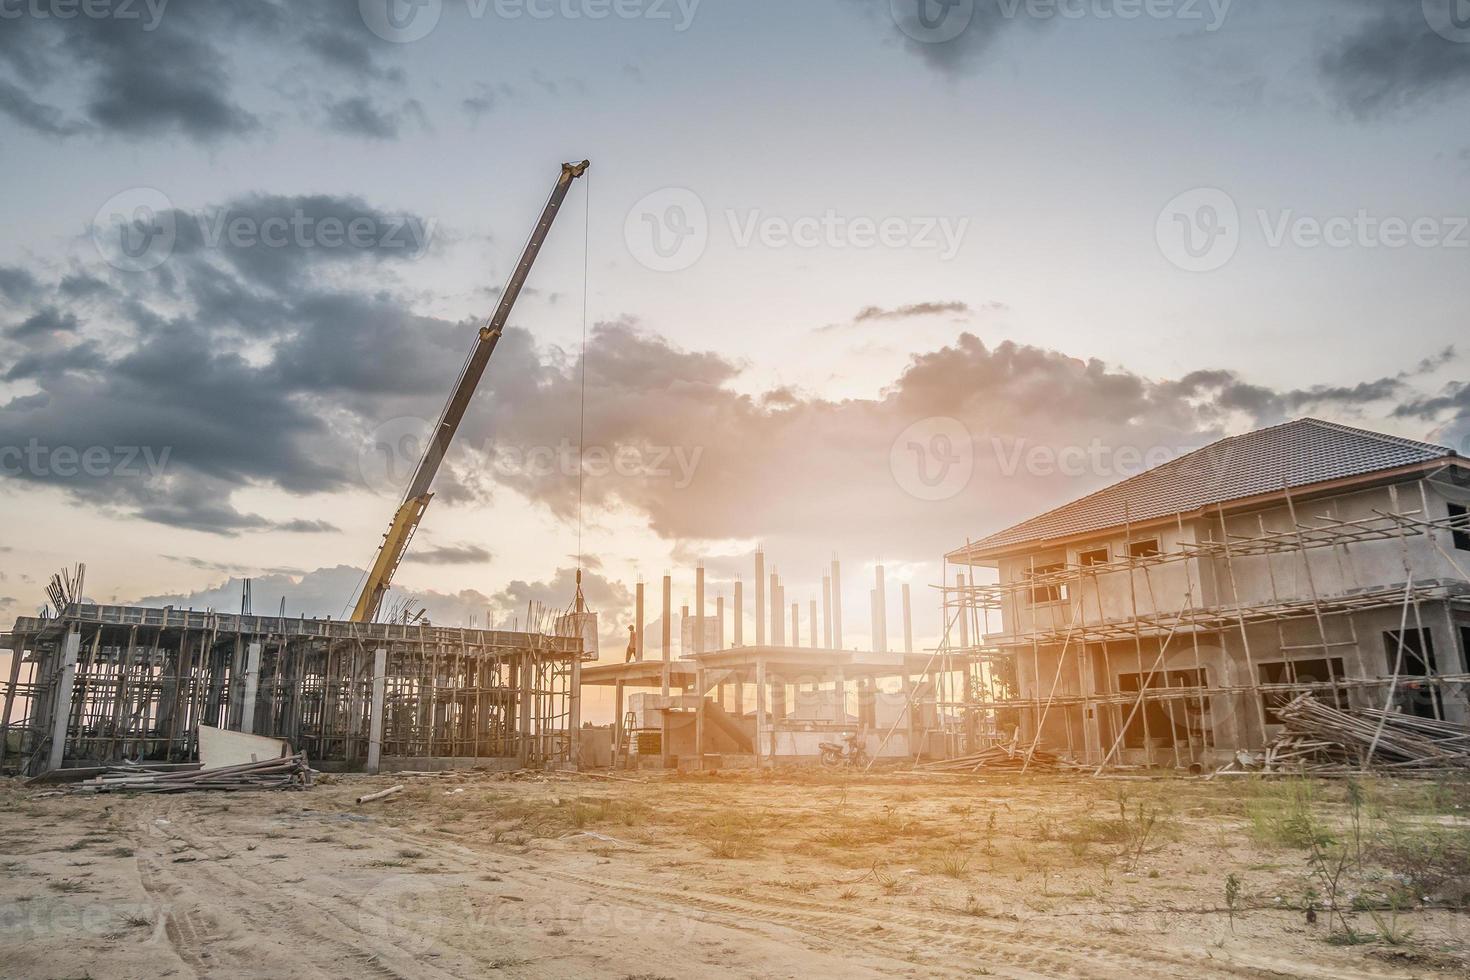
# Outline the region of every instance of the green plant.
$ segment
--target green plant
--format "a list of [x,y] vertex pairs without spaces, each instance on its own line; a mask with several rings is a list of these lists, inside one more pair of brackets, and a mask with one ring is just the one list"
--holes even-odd
[[1235,918],[1239,903],[1241,882],[1236,874],[1231,873],[1226,876],[1224,890],[1231,931],[1233,935]]

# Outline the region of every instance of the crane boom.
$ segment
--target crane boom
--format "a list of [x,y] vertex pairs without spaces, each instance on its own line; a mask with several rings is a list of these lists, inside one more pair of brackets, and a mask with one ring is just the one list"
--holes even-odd
[[479,330],[474,349],[469,356],[424,451],[408,489],[387,530],[351,615],[354,622],[370,622],[374,619],[414,533],[432,497],[431,486],[499,340],[509,316],[573,180],[585,174],[590,162],[566,163],[492,315]]

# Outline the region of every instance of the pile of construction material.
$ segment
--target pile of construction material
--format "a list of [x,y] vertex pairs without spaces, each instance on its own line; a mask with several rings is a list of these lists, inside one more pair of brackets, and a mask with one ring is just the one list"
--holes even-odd
[[1418,775],[1470,770],[1470,730],[1446,722],[1371,708],[1341,710],[1321,702],[1304,693],[1277,711],[1285,729],[1266,750],[1262,768],[1269,772],[1310,772],[1326,774],[1367,769]]
[[255,762],[209,769],[171,770],[152,770],[145,766],[131,765],[112,767],[100,775],[68,787],[69,791],[79,793],[103,793],[126,792],[165,793],[193,791],[300,790],[311,787],[313,774],[304,752]]
[[1018,748],[1013,744],[1001,745],[959,757],[920,764],[917,768],[923,771],[951,773],[1040,771],[1051,772],[1058,770],[1063,764],[1059,757],[1035,748]]

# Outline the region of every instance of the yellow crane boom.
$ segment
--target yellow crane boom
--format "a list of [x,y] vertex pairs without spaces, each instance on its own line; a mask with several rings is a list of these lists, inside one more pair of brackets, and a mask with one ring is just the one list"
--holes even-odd
[[565,163],[550,196],[491,317],[478,331],[478,337],[421,457],[413,479],[387,530],[356,602],[351,619],[356,622],[371,622],[376,616],[401,561],[431,499],[431,484],[460,424],[541,247],[572,182],[585,173],[590,163],[586,159],[579,163]]

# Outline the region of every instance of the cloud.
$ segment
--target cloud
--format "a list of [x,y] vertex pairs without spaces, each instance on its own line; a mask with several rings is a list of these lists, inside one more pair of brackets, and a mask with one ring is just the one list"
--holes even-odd
[[[7,19],[0,40],[0,65],[12,78],[0,78],[0,112],[35,132],[60,139],[82,133],[133,138],[175,134],[206,145],[263,131],[290,104],[265,102],[270,98],[283,98],[278,89],[243,86],[236,60],[249,58],[253,72],[284,70],[315,85],[363,96],[364,86],[402,89],[403,72],[379,64],[377,56],[393,46],[373,45],[353,3],[287,4],[240,0],[218,0],[212,3],[136,4],[137,17],[24,17]],[[34,94],[45,90],[49,101],[42,101]],[[283,61],[273,66],[263,55]]]
[[[1377,117],[1426,102],[1470,91],[1470,44],[1458,43],[1435,32],[1421,2],[1406,0],[1351,0],[1334,5],[1336,17],[1342,6],[1354,6],[1363,12],[1348,28],[1329,42],[1319,58],[1319,69],[1339,106],[1361,118]],[[1447,12],[1458,0],[1440,0]]]
[[481,546],[470,544],[424,548],[410,551],[406,560],[414,563],[434,565],[452,565],[481,564],[490,562],[493,557],[489,551]]
[[971,312],[970,307],[965,302],[954,301],[950,302],[925,302],[892,308],[884,308],[876,306],[865,307],[854,317],[856,323],[875,320],[887,320],[923,316],[941,315],[946,313],[967,314]]
[[33,338],[37,336],[75,333],[79,325],[77,316],[70,312],[62,313],[53,307],[47,307],[33,314],[23,322],[6,330],[10,336],[19,339]]
[[[876,23],[878,27],[931,69],[945,75],[962,75],[978,70],[999,39],[1022,24],[1040,27],[1049,24],[1051,19],[1026,16],[1024,11],[1008,13],[1005,0],[973,0],[973,13],[967,21],[960,20],[971,7],[964,2],[945,5],[927,0],[902,0],[894,3],[865,0],[849,0],[849,8]],[[937,14],[939,19],[927,25],[920,17],[921,6],[932,17]]]
[[411,100],[398,109],[385,109],[364,96],[354,96],[327,103],[326,108],[328,127],[342,134],[378,140],[389,140],[396,139],[406,118],[413,115],[421,115],[421,108],[417,102]]
[[40,294],[41,285],[29,270],[14,266],[0,266],[0,294],[10,303],[22,303],[30,300]]

